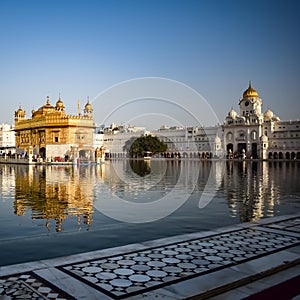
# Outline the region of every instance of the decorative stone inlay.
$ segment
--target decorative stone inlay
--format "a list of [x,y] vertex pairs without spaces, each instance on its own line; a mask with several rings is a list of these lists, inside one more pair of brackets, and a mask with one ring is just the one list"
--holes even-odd
[[263,225],[266,227],[276,229],[284,230],[293,232],[300,233],[300,217],[296,217],[296,218],[286,220],[272,223],[271,224]]
[[[202,238],[145,250],[142,250],[117,256],[106,257],[102,259],[93,260],[82,263],[69,264],[58,268],[105,293],[113,298],[118,299],[137,294],[157,288],[162,287],[173,282],[186,279],[233,265],[290,247],[300,243],[300,238],[295,237],[253,228],[247,228],[239,230]],[[96,274],[97,267],[99,271]]]
[[53,288],[51,284],[47,285],[47,284],[44,280],[40,280],[36,275],[30,272],[31,273],[26,273],[9,276],[0,278],[0,299],[31,299],[35,300],[47,299],[58,300],[69,299],[73,299],[71,296],[67,295],[63,292]]

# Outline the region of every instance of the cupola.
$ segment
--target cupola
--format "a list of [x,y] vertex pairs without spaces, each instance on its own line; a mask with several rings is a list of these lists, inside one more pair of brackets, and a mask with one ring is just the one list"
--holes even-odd
[[237,117],[237,112],[232,108],[228,114],[228,116],[234,119]]
[[49,96],[47,96],[46,104],[42,106],[36,111],[33,110],[32,113],[32,118],[37,117],[43,116],[47,114],[49,114],[55,112],[55,107],[54,107],[51,105]]
[[252,88],[251,84],[251,80],[249,83],[249,87],[245,90],[243,94],[243,98],[248,98],[259,97],[258,92],[253,88]]
[[272,111],[268,108],[268,109],[264,114],[264,120],[266,121],[270,121],[273,117],[274,115]]
[[56,103],[56,110],[64,110],[65,107],[64,106],[63,102],[60,97],[59,98]]
[[90,103],[89,104],[89,100],[88,100],[84,108],[84,116],[88,116],[91,117],[92,115],[93,109]]
[[26,119],[26,113],[21,107],[20,105],[17,111],[15,111],[15,119]]

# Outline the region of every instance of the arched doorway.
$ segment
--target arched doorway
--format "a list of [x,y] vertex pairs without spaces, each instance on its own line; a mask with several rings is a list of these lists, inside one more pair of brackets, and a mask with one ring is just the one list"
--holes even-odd
[[231,150],[231,153],[233,153],[233,145],[234,144],[231,143],[227,144],[226,148],[228,154]]
[[238,155],[241,156],[244,150],[246,153],[247,147],[246,143],[238,143]]
[[252,143],[252,150],[251,148],[252,152],[251,150],[252,154],[252,158],[256,159],[258,157],[257,152],[257,143]]
[[39,154],[41,158],[45,159],[46,157],[46,148],[45,147],[41,147],[39,151]]

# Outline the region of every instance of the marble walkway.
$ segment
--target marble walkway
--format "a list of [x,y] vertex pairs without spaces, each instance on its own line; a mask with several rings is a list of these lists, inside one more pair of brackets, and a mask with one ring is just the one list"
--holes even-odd
[[[258,295],[263,291],[270,291],[279,284],[288,285],[289,280],[298,280],[300,273],[300,214],[262,219],[257,222],[240,224],[211,231],[183,235],[141,243],[58,258],[22,264],[0,267],[0,300],[13,299],[190,299],[241,299]],[[300,295],[300,287],[290,297]]]

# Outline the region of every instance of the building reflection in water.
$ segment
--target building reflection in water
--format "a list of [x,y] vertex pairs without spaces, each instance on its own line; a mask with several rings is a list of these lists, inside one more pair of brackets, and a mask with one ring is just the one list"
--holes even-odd
[[68,217],[77,217],[77,223],[79,227],[82,223],[88,225],[92,224],[93,204],[93,187],[95,175],[92,168],[81,168],[62,166],[64,167],[54,166],[49,167],[45,166],[15,166],[15,193],[14,210],[17,215],[24,215],[26,211],[31,210],[31,215],[32,219],[44,219],[46,227],[50,229],[51,220],[55,220],[56,231],[63,231],[63,221]]
[[[282,163],[274,162],[247,162],[243,161],[237,162],[231,161],[227,161],[226,171],[224,175],[223,184],[224,193],[227,199],[233,217],[239,216],[241,222],[254,221],[264,217],[272,217],[275,213],[275,206],[281,204],[281,192],[280,188],[287,177],[288,178],[297,177],[298,168],[294,168],[295,175],[290,174],[289,166],[289,162]],[[283,188],[287,191],[287,186]]]
[[[79,167],[69,166],[40,166],[0,165],[1,177],[0,186],[2,194],[2,198],[14,196],[14,213],[20,216],[30,212],[33,220],[43,220],[46,227],[51,231],[54,222],[56,231],[63,231],[66,218],[75,218],[79,228],[83,226],[89,228],[93,221],[94,201],[102,201],[105,197],[109,198],[114,194],[125,200],[142,203],[158,199],[175,189],[178,196],[185,191],[198,199],[206,186],[223,202],[228,204],[229,212],[232,217],[239,218],[241,222],[254,221],[264,217],[270,217],[278,214],[278,207],[282,208],[287,198],[292,194],[299,195],[298,181],[300,169],[300,165],[292,162],[265,162],[225,161],[172,160],[168,161],[160,160],[148,162],[135,162],[127,160],[118,160],[99,165]],[[190,213],[194,213],[197,208],[189,204]],[[211,215],[211,219],[218,223],[212,211],[207,210]],[[208,178],[211,173],[215,184],[208,182]],[[191,180],[195,173],[198,177],[196,184]],[[103,188],[104,185],[109,188],[109,193],[105,192]],[[228,217],[228,213],[224,212],[224,217]],[[188,222],[188,213],[186,217]]]

